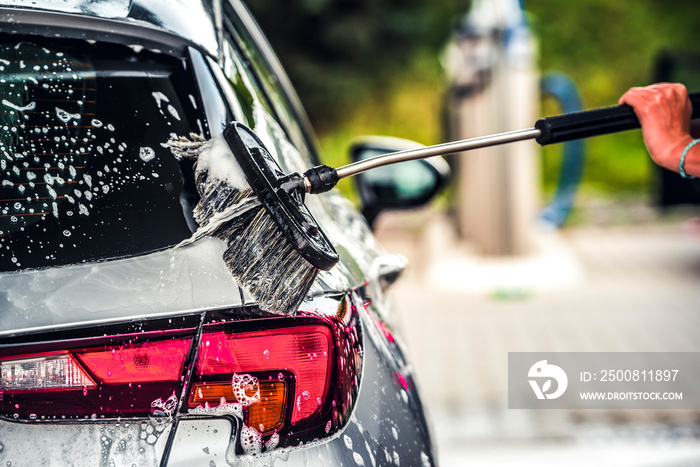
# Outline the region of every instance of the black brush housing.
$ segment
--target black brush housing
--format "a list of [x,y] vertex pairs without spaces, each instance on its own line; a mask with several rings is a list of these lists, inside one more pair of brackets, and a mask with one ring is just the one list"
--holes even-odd
[[313,217],[304,204],[305,191],[303,177],[299,174],[284,174],[276,162],[253,131],[241,123],[233,122],[224,129],[223,135],[252,189],[278,227],[280,232],[306,262],[318,270],[330,270],[338,261],[338,254]]

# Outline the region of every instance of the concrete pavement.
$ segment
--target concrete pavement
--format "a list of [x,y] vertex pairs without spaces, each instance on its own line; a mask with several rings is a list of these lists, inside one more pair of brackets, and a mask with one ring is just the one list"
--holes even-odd
[[377,235],[387,251],[402,253],[412,264],[393,292],[396,313],[391,319],[407,347],[425,403],[433,419],[442,465],[552,465],[700,465],[699,411],[507,410],[507,352],[535,351],[556,352],[700,352],[700,240],[691,236],[682,222],[649,222],[600,227],[582,227],[539,233],[534,253],[525,257],[510,259],[487,259],[475,253],[472,246],[458,241],[445,214],[428,211],[405,214],[387,214],[378,222]]

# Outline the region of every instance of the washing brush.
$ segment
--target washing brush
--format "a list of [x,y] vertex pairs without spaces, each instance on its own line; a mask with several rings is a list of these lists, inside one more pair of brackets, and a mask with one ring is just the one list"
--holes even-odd
[[191,236],[176,247],[182,247],[208,236],[219,238],[227,245],[222,256],[225,264],[241,286],[249,291],[261,309],[278,314],[293,314],[314,282],[320,270],[330,270],[338,261],[337,253],[304,204],[304,191],[297,188],[303,185],[302,176],[297,174],[285,175],[255,133],[244,125],[235,122],[228,125],[220,135],[208,141],[195,134],[167,142],[176,159],[195,159],[194,170],[195,185],[200,198],[193,210],[193,216],[199,226]]
[[[381,166],[532,139],[545,145],[639,128],[640,124],[632,108],[624,105],[583,111],[539,119],[533,128],[502,133],[380,155],[337,168],[321,165],[300,173],[285,174],[253,131],[241,123],[233,122],[226,127],[221,136],[205,144],[184,140],[169,143],[177,157],[197,157],[195,176],[201,199],[195,210],[195,218],[201,226],[190,241],[210,234],[227,242],[224,260],[231,272],[256,300],[262,310],[285,314],[293,313],[304,298],[321,270],[330,270],[339,260],[334,248],[304,204],[305,195],[323,193],[333,188],[340,180]],[[690,98],[694,108],[692,118],[700,118],[700,93],[691,93]]]

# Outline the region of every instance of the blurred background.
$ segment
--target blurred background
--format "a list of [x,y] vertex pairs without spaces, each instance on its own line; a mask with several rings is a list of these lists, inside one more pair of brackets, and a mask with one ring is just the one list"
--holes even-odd
[[[461,465],[700,465],[700,411],[507,410],[507,353],[523,351],[698,352],[700,321],[700,185],[656,168],[650,161],[638,130],[575,143],[541,148],[533,143],[520,143],[449,159],[454,181],[437,200],[422,209],[381,213],[373,227],[385,249],[408,256],[411,266],[393,290],[395,314],[390,319],[403,338],[433,424],[439,459],[442,466]],[[537,118],[577,109],[613,105],[628,88],[664,80],[684,82],[690,90],[700,90],[700,7],[694,0],[590,0],[570,2],[549,0],[292,0],[284,2],[250,2],[250,7],[287,70],[316,129],[325,163],[336,166],[348,162],[350,140],[361,135],[392,135],[429,145],[453,139],[532,127]],[[341,188],[357,200],[351,183],[342,182]]]

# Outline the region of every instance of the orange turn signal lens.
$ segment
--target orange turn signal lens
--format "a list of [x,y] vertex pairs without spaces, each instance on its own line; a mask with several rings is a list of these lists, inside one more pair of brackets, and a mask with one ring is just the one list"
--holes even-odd
[[[283,381],[259,381],[260,401],[252,403],[246,410],[246,424],[265,434],[276,431],[283,426],[287,399],[287,384]],[[220,403],[222,398],[230,402],[236,401],[231,382],[221,382],[219,383],[195,383],[192,389],[189,402],[191,406],[207,403],[211,405],[216,405]]]
[[220,382],[222,383],[213,383],[209,384],[199,383],[194,384],[190,396],[190,404],[194,404],[194,405],[206,403],[213,404],[218,404],[223,397],[227,401],[235,401],[236,399],[233,393],[231,383]]

